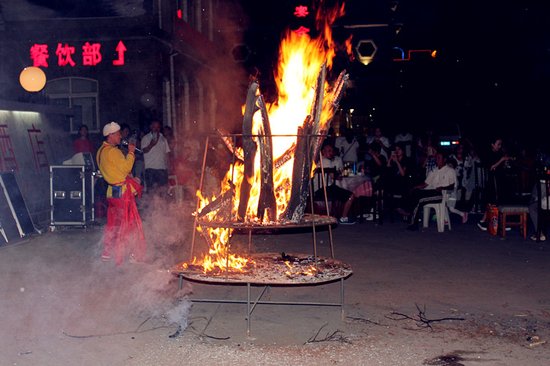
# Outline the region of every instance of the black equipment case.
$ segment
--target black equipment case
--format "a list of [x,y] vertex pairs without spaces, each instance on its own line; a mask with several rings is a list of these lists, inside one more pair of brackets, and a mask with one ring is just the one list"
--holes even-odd
[[85,165],[52,165],[50,168],[50,190],[51,218],[50,223],[51,227],[60,226],[85,226],[90,222],[94,222],[94,194],[95,172],[87,169]]

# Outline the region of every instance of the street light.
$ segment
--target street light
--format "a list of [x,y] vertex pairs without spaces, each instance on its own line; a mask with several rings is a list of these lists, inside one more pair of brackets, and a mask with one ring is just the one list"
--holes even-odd
[[32,66],[24,68],[20,74],[19,80],[21,85],[26,91],[31,92],[37,92],[43,89],[46,83],[46,76],[43,70],[37,67]]
[[366,40],[360,40],[355,49],[358,55],[358,59],[362,64],[367,65],[372,61],[377,51],[377,47],[375,43],[370,39]]

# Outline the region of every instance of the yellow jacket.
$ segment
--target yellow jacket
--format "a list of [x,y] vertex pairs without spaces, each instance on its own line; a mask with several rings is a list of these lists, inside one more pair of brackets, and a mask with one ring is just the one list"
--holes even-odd
[[130,153],[126,156],[115,146],[113,146],[104,141],[102,145],[98,150],[96,157],[99,169],[106,182],[110,185],[107,192],[107,197],[112,197],[112,186],[122,186],[123,194],[126,189],[125,181],[127,176],[131,173],[135,158],[134,154]]

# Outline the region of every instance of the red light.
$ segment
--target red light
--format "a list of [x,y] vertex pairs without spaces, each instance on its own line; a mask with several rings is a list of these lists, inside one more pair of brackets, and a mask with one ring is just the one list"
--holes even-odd
[[181,9],[178,9],[177,12],[177,18],[179,19],[183,19],[183,13]]

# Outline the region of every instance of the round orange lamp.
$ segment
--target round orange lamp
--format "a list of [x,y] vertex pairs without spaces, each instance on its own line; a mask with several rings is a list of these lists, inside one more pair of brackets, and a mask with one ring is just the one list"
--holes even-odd
[[20,74],[19,80],[21,85],[26,91],[31,92],[37,92],[43,89],[46,83],[46,76],[43,70],[38,67],[31,66],[24,68]]

